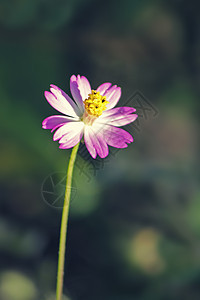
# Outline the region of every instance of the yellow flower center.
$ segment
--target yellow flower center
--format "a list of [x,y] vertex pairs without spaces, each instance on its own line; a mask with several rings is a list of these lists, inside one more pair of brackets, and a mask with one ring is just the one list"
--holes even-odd
[[97,90],[92,90],[92,93],[88,95],[88,97],[84,102],[85,108],[88,114],[97,117],[99,117],[106,108],[106,106],[109,102],[107,101],[105,96],[100,95],[100,92],[96,91]]

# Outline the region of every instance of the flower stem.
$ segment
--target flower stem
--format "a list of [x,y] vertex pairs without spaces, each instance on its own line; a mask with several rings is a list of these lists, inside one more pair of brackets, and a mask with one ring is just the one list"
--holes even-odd
[[66,243],[67,228],[69,212],[70,201],[71,189],[73,170],[76,157],[80,142],[72,149],[67,172],[66,185],[64,202],[62,216],[60,234],[59,252],[58,261],[57,281],[56,296],[56,300],[62,300],[63,285],[64,273],[65,253]]

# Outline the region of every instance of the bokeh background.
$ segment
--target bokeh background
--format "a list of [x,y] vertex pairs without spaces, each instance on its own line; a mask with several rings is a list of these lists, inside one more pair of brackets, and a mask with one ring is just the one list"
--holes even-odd
[[126,127],[136,140],[126,149],[116,151],[110,148],[111,153],[107,159],[93,161],[84,150],[84,144],[80,149],[75,171],[70,212],[64,292],[67,300],[174,300],[200,300],[200,221],[199,150],[199,89],[200,11],[199,1],[173,0],[164,1],[130,0],[108,1],[74,0],[18,0],[12,1],[0,0],[0,97],[1,101],[0,118],[1,136],[0,161],[0,300],[54,300],[59,236],[64,177],[70,152],[58,149],[58,144],[52,141],[52,133],[41,129],[41,123],[44,118],[55,113],[42,95],[52,82],[69,93],[69,79],[72,74],[86,75],[95,89],[101,83],[109,81],[122,87],[122,95],[119,105],[129,104],[137,107],[139,118],[135,125]]

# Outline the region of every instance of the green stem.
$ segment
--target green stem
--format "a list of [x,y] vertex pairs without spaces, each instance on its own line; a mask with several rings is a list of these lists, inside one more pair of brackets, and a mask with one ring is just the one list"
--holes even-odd
[[65,195],[63,208],[61,224],[60,235],[59,251],[58,264],[57,279],[56,300],[62,300],[63,285],[64,269],[65,257],[66,239],[67,231],[67,227],[69,212],[70,201],[71,189],[73,170],[76,157],[80,142],[72,149],[67,172],[66,185]]

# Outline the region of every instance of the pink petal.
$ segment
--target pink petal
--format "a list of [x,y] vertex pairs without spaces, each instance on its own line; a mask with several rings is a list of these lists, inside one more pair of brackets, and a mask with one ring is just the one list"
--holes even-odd
[[91,156],[95,159],[97,155],[97,153],[93,143],[92,135],[91,130],[91,126],[85,126],[84,133],[84,138],[85,144]]
[[106,96],[106,100],[110,102],[106,105],[107,109],[110,109],[114,107],[118,102],[121,96],[121,88],[116,86],[117,85],[114,85],[105,92],[104,96]]
[[125,115],[117,114],[119,115],[110,116],[102,118],[96,121],[96,122],[105,124],[109,125],[118,126],[123,126],[128,124],[136,120],[138,116],[137,114],[133,114]]
[[136,109],[132,107],[115,107],[117,108],[110,109],[103,112],[102,116],[99,117],[99,119],[103,117],[107,117],[112,115],[113,116],[120,114],[122,115],[126,114],[130,114],[136,111]]
[[[98,155],[102,158],[105,158],[108,154],[109,153],[108,146],[104,139],[102,134],[100,133],[102,132],[98,132],[97,135],[94,131],[92,134],[91,132],[91,138],[94,146],[96,150]],[[92,130],[92,127],[91,128]]]
[[87,148],[92,157],[95,158],[96,158],[97,153],[101,158],[105,158],[108,155],[109,151],[108,146],[105,140],[101,130],[101,128],[102,126],[97,125],[99,126],[85,126],[85,133],[84,131],[85,143]]
[[105,92],[106,92],[109,87],[110,89],[111,83],[103,83],[105,84],[101,84],[97,89],[97,91],[99,91],[102,96],[103,96]]
[[69,122],[65,124],[59,128],[58,128],[54,134],[53,138],[54,142],[56,140],[58,140],[65,135],[74,136],[74,134],[80,132],[81,128],[82,130],[83,122],[76,121],[72,121],[70,122]]
[[64,124],[68,122],[74,120],[72,119],[74,118],[65,116],[59,115],[55,115],[48,117],[43,120],[42,124],[42,128],[45,129],[52,129],[58,126],[59,127]]
[[84,112],[84,106],[83,102],[87,97],[88,99],[88,94],[92,93],[91,92],[91,89],[90,84],[86,77],[78,75],[77,77],[74,75],[72,75],[70,79],[70,87],[71,93],[78,106],[82,113]]
[[84,100],[89,96],[87,95],[91,93],[91,87],[89,82],[86,77],[78,75],[77,77],[77,81],[82,97]]
[[118,148],[123,148],[127,147],[127,143],[133,142],[133,138],[127,131],[123,130],[123,129],[108,125],[105,125],[103,128],[104,139],[108,145]]
[[108,156],[109,152],[108,146],[106,142],[103,138],[98,137],[100,148],[100,150],[97,149],[98,155],[102,158],[104,158]]
[[118,117],[117,119],[117,117],[113,120],[108,121],[107,124],[109,125],[118,126],[118,127],[127,125],[128,124],[135,121],[137,119],[138,115],[137,114],[134,114],[125,116],[121,117]]
[[46,90],[44,94],[46,98],[46,99],[52,107],[53,107],[58,111],[66,115],[73,117],[78,118],[78,116],[75,109],[61,93],[59,92],[53,94],[53,93],[47,91]]
[[52,93],[53,94],[54,94],[56,98],[58,98],[62,96],[64,98],[69,102],[73,109],[76,113],[76,115],[81,116],[82,116],[82,113],[79,108],[77,104],[61,89],[55,85],[51,84],[50,87],[51,87],[50,90]]

